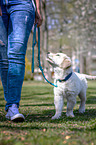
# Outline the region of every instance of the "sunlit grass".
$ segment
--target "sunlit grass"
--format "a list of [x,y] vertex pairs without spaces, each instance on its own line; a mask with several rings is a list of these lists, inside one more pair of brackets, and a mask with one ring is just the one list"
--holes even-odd
[[22,96],[20,104],[20,112],[24,114],[26,120],[22,123],[14,123],[5,119],[5,116],[6,112],[4,111],[5,101],[3,97],[3,90],[1,86],[0,89],[0,145],[20,145],[24,144],[33,145],[60,145],[64,144],[73,145],[77,144],[80,145],[82,144],[87,145],[95,145],[96,141],[96,81],[92,81],[88,82],[87,98],[86,105],[86,111],[83,115],[78,113],[79,103],[80,103],[79,98],[77,98],[77,102],[74,108],[74,112],[75,116],[74,118],[70,118],[66,117],[66,102],[65,100],[64,107],[61,118],[57,120],[51,120],[51,117],[54,115],[55,111],[54,104],[54,100],[53,87],[46,83],[38,82],[34,82],[28,81],[30,82],[24,82],[22,92]]

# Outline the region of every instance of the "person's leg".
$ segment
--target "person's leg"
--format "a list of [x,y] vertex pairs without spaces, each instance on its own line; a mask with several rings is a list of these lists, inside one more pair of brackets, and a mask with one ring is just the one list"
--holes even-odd
[[[18,108],[19,107],[19,103],[21,95],[21,90],[24,77],[25,63],[25,56],[27,45],[28,38],[31,31],[31,29],[33,25],[35,16],[35,12],[33,12],[33,14],[24,9],[19,11],[19,7],[21,7],[22,6],[18,5],[16,6],[16,10],[12,11],[12,8],[10,8],[11,10],[9,22],[8,37],[8,59],[9,63],[8,72],[8,97],[6,97],[6,101],[7,101],[5,110],[9,110],[7,109],[13,105],[11,104],[16,104]],[[25,7],[26,9],[26,4]],[[24,8],[24,5],[23,6]]]
[[0,73],[3,86],[5,101],[6,99],[8,94],[7,85],[7,80],[8,68],[8,64],[7,49],[7,27],[6,27],[8,23],[8,16],[6,15],[6,11],[4,9],[4,7],[2,13],[3,13],[4,19],[1,17],[0,18]]

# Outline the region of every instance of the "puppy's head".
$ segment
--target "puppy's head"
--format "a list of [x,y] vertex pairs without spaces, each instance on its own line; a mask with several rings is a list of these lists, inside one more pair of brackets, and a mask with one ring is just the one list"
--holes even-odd
[[66,54],[60,53],[55,53],[57,54],[51,53],[49,51],[48,55],[47,60],[53,67],[57,67],[55,66],[62,68],[62,69],[66,69],[70,67],[71,67],[72,63],[71,64],[71,60]]

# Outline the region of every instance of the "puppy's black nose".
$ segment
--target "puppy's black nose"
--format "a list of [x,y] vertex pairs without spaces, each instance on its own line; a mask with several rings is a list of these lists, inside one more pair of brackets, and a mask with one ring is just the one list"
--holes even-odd
[[47,55],[51,53],[49,52],[47,52]]
[[48,56],[50,53],[51,52],[47,52],[47,58]]
[[47,58],[48,56],[50,53],[51,52],[47,52]]

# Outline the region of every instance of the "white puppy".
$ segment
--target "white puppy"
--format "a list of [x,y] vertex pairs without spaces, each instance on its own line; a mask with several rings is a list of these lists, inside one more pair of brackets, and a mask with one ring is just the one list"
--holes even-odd
[[62,110],[63,106],[63,99],[66,98],[67,100],[67,110],[66,115],[72,117],[74,117],[73,110],[73,108],[76,102],[76,96],[79,96],[80,100],[81,100],[79,110],[80,113],[84,113],[85,111],[86,94],[87,86],[87,82],[86,78],[89,79],[96,79],[96,76],[91,76],[83,74],[78,74],[80,73],[73,72],[72,67],[71,59],[65,54],[61,53],[54,54],[49,52],[48,55],[47,61],[54,67],[54,84],[58,86],[56,87],[54,87],[54,101],[56,112],[52,119],[58,119],[61,115]]

